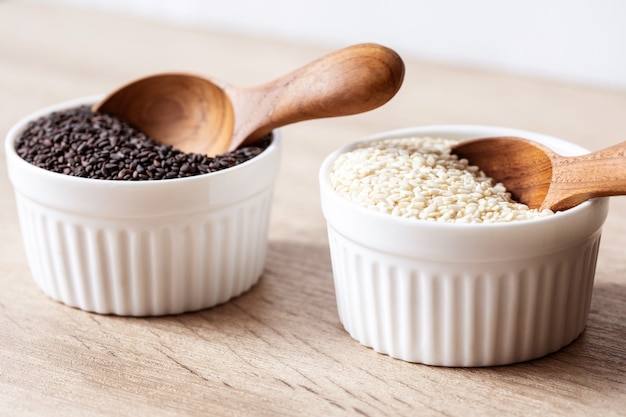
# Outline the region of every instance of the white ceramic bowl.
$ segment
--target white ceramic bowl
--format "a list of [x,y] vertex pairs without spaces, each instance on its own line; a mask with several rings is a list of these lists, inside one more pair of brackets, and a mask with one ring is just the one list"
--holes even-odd
[[[360,207],[335,192],[329,184],[329,172],[336,157],[357,145],[353,144],[339,149],[326,158],[320,170],[322,208],[327,224],[339,317],[343,325],[353,338],[377,351],[406,361],[445,366],[486,366],[508,364],[537,358],[558,350],[578,337],[584,329],[589,311],[601,230],[608,211],[608,199],[592,200],[567,211],[539,219],[499,224],[469,224],[439,223],[399,218]],[[430,136],[463,139],[494,136],[520,136],[540,142],[565,156],[586,153],[582,147],[546,135],[506,128],[481,126],[443,125],[406,129],[383,133],[364,140],[376,140],[389,137]]]
[[264,268],[269,217],[274,180],[278,172],[281,141],[277,131],[272,143],[263,153],[244,163],[225,170],[189,178],[153,181],[120,181],[79,178],[51,172],[37,167],[21,159],[15,151],[15,141],[28,122],[54,111],[96,102],[100,97],[88,97],[45,108],[21,120],[8,132],[5,149],[9,175],[14,188],[25,247],[32,274],[39,287],[49,296],[68,305],[92,312],[139,316],[174,314],[207,308],[225,302],[247,290],[257,282]]

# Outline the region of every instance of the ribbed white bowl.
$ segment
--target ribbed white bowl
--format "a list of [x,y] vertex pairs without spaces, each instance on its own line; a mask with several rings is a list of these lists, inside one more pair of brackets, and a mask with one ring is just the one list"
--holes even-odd
[[77,178],[51,172],[28,164],[16,154],[14,145],[16,139],[29,121],[54,111],[95,102],[99,97],[88,97],[49,107],[25,118],[11,129],[5,141],[9,175],[14,187],[23,238],[33,277],[44,293],[65,304],[92,312],[139,316],[174,314],[212,307],[244,292],[257,282],[264,269],[273,184],[279,167],[280,139],[277,131],[271,146],[258,156],[238,166],[214,173],[182,179],[134,182]]
[[[584,329],[589,311],[601,230],[608,211],[608,200],[597,199],[556,215],[529,221],[497,224],[442,224],[400,218],[364,209],[340,196],[331,188],[328,177],[333,162],[339,154],[353,148],[354,143],[336,151],[325,160],[320,171],[322,208],[327,221],[333,271],[340,321],[353,338],[377,351],[406,361],[445,366],[485,366],[509,364],[537,358],[558,350],[576,339]],[[434,136],[460,139],[493,136],[521,136],[538,141],[565,155],[585,153],[584,149],[565,141],[526,131],[484,126],[427,126],[384,133],[365,140],[376,140],[383,137]]]

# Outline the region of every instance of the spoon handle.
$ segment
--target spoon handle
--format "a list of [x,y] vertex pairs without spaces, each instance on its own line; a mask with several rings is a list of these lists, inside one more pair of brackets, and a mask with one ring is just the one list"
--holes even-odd
[[245,142],[251,142],[262,137],[274,129],[292,123],[319,118],[351,115],[371,110],[384,104],[394,96],[401,86],[404,75],[404,63],[398,54],[389,48],[375,44],[358,44],[336,51],[269,83],[256,87],[245,89],[225,87],[237,115],[246,114],[246,120],[235,120],[232,149],[236,148]]
[[616,145],[591,153],[574,157],[564,157],[556,158],[553,162],[553,176],[549,191],[543,206],[549,206],[554,210],[559,210],[563,207],[572,207],[591,198],[621,195],[626,195],[626,140]]

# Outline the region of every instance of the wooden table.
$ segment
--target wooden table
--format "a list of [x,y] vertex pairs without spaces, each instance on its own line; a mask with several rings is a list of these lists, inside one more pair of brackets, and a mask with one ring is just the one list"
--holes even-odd
[[[462,123],[504,125],[547,133],[567,139],[595,150],[626,138],[626,93],[408,60],[405,84],[398,96],[383,108],[358,116],[301,123],[284,129],[285,142],[281,171],[276,185],[266,273],[250,292],[224,305],[192,314],[154,318],[129,318],[97,315],[70,308],[48,299],[36,286],[27,267],[4,157],[0,158],[0,414],[10,416],[277,415],[421,415],[448,416],[519,415],[616,416],[626,414],[626,197],[613,198],[601,245],[591,311],[585,333],[571,345],[548,357],[512,366],[478,369],[451,369],[404,363],[361,346],[344,331],[337,316],[324,221],[320,211],[316,174],[322,159],[334,148],[373,133],[408,126],[443,123]],[[15,121],[36,109],[64,100],[104,92],[136,77],[160,71],[180,70],[207,74],[242,86],[265,82],[334,49],[285,41],[187,29],[77,9],[36,6],[5,0],[0,5],[0,130],[4,135]]]

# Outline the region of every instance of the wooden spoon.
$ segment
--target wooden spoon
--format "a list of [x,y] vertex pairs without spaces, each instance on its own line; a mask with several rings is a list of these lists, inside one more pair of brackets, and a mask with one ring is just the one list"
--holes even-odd
[[404,75],[404,63],[394,50],[375,44],[358,44],[332,53],[269,83],[251,88],[241,88],[189,74],[175,73],[158,74],[137,80],[122,87],[94,105],[93,110],[113,114],[128,122],[155,139],[185,152],[200,153],[212,156],[233,150],[245,143],[251,143],[263,137],[278,127],[301,121],[319,118],[350,115],[374,109],[389,101],[400,88]]
[[477,166],[496,181],[503,183],[516,201],[526,204],[531,208],[550,209],[554,211],[566,210],[592,198],[620,195],[626,195],[626,142],[595,152],[579,156],[567,157],[559,155],[544,146],[526,139],[511,137],[497,137],[465,141],[453,146],[452,151],[461,158],[465,158],[473,165]]

